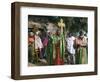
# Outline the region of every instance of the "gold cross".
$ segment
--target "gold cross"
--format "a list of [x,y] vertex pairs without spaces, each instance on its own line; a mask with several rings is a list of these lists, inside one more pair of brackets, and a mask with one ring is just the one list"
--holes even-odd
[[64,23],[62,18],[61,18],[59,23],[58,21],[58,25],[61,29],[61,33],[63,33],[63,28],[65,27],[65,23]]

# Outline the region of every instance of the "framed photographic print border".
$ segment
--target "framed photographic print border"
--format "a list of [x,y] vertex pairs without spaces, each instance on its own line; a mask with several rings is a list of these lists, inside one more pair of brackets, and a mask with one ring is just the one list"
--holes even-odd
[[[97,42],[98,44],[97,40],[97,36],[98,38],[97,33],[97,7],[83,6],[68,5],[64,5],[50,4],[33,3],[31,3],[19,2],[15,2],[11,4],[11,38],[12,36],[11,41],[11,78],[14,79],[18,80],[21,79],[30,79],[43,78],[47,78],[62,77],[77,76],[92,75],[96,75],[97,73]],[[94,71],[92,72],[86,72],[70,73],[64,73],[54,74],[50,74],[34,75],[26,75],[24,76],[20,75],[20,33],[21,35],[20,30],[20,8],[22,7],[35,7],[42,8],[40,7],[45,8],[51,8],[64,9],[68,9],[83,10],[89,10],[87,11],[93,10],[94,12],[94,16],[95,14],[94,19],[94,47],[95,45],[94,50]]]

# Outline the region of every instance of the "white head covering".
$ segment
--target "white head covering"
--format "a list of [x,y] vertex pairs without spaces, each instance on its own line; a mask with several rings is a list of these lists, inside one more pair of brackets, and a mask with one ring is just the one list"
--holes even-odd
[[32,36],[35,34],[32,32],[30,32],[29,35]]

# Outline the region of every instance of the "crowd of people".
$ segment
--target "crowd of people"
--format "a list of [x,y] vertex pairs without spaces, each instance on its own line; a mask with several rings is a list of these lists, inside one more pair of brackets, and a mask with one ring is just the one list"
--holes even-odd
[[80,36],[74,37],[72,33],[70,33],[68,34],[68,38],[66,38],[67,43],[67,47],[68,59],[69,64],[87,64],[88,62],[88,40],[87,35],[86,37],[83,31],[81,31],[80,30],[79,35]]
[[[50,31],[51,30],[38,29],[34,31],[32,30],[28,32],[28,62],[32,64],[34,64],[41,63],[41,61],[43,65],[56,65],[73,64],[87,64],[88,62],[88,39],[86,35],[83,30],[79,31],[79,35],[75,36],[74,34],[73,36],[73,32],[68,32],[67,35],[64,29],[63,30],[64,25],[63,23],[63,26],[60,28],[54,29]],[[45,61],[43,64],[42,60],[46,60]],[[58,26],[60,27],[60,25]]]

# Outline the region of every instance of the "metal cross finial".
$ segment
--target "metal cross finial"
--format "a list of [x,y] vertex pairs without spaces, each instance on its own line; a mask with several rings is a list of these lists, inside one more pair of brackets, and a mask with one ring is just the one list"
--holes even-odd
[[61,33],[63,33],[63,28],[65,27],[65,23],[64,23],[62,18],[61,18],[59,23],[58,21],[58,25],[61,29]]

